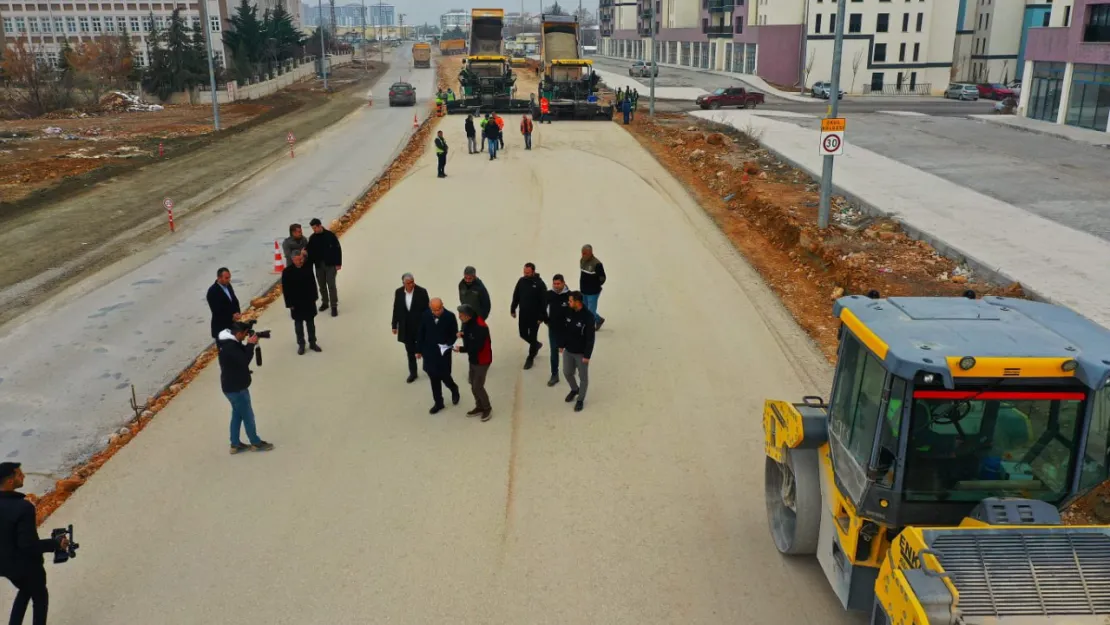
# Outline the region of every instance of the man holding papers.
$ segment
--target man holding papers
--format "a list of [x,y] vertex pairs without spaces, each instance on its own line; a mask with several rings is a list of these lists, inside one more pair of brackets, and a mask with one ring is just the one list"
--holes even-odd
[[441,298],[432,298],[428,310],[424,312],[418,333],[416,358],[423,360],[423,369],[430,378],[434,402],[429,414],[436,414],[445,408],[442,390],[444,384],[451,391],[452,403],[457,405],[461,398],[459,388],[452,378],[451,372],[452,362],[451,355],[459,330],[457,320],[454,314],[445,310]]

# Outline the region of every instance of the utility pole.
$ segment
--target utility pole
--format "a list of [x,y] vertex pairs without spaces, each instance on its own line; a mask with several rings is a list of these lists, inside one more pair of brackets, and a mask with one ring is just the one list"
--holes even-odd
[[323,79],[323,84],[324,90],[326,93],[328,89],[327,78],[327,55],[325,47],[324,26],[324,21],[322,9],[322,0],[318,0],[318,10],[319,14],[318,29],[320,37],[321,52],[320,57],[320,62]]
[[800,94],[804,94],[807,86],[805,69],[807,63],[808,25],[808,14],[809,2],[807,1],[803,6],[802,26],[803,25],[802,35],[800,38],[800,61],[799,72]]
[[399,39],[404,40],[404,35],[403,22],[405,15],[404,13],[398,14],[399,35]]
[[378,40],[380,52],[380,60],[384,65],[384,9],[382,0],[379,0],[379,12],[377,20],[379,27],[379,35]]
[[[830,103],[827,118],[837,118],[840,95],[840,74],[841,74],[844,25],[846,14],[844,7],[846,2],[837,2],[835,37],[834,42],[830,91]],[[833,171],[834,167],[834,156],[824,155],[823,163],[818,221],[818,227],[823,230],[829,226]]]
[[210,90],[212,103],[214,122],[214,130],[219,132],[220,128],[219,108],[216,88],[216,80],[214,71],[213,50],[211,38],[211,25],[209,21],[207,2],[209,0],[199,0],[200,4],[201,20],[201,27],[205,34],[209,75],[210,79]]
[[658,63],[656,59],[654,9],[648,8],[649,18],[650,39],[651,53],[651,65],[649,68],[649,117],[654,118],[655,112],[655,80],[658,69]]
[[366,9],[365,0],[362,0],[362,39],[360,43],[362,50],[364,68],[366,65],[367,50],[366,31]]

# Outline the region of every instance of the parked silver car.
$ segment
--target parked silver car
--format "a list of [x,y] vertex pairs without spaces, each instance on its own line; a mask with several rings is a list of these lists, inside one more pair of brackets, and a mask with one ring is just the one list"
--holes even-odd
[[[832,86],[830,82],[816,82],[811,88],[811,96],[815,98],[830,99],[830,97]],[[839,91],[839,99],[843,99],[845,95],[845,91],[841,89]]]
[[654,62],[634,61],[630,66],[628,70],[629,76],[636,77],[650,77],[654,72],[654,76],[658,77],[659,73],[659,68]]
[[951,83],[943,94],[946,99],[951,99],[977,101],[979,98],[979,91],[977,85],[966,83]]

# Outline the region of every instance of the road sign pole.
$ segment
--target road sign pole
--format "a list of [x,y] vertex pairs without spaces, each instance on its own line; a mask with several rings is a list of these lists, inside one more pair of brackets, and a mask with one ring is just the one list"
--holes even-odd
[[[845,2],[837,2],[835,34],[829,95],[830,105],[827,117],[835,119],[838,115],[838,107],[840,95],[840,76],[841,72],[845,14],[844,8]],[[823,161],[818,222],[818,227],[824,229],[829,226],[833,171],[834,167],[833,155],[825,155]]]

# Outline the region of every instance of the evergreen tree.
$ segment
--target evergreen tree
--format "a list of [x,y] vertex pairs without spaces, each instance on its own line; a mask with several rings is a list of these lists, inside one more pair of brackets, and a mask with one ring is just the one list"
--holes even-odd
[[[246,0],[241,0],[234,15],[229,18],[229,27],[224,33],[224,41],[228,48],[235,51],[236,59],[234,65],[237,73],[245,72],[247,76],[239,75],[240,79],[257,73],[257,68],[264,55],[264,47],[265,35],[262,22],[259,20],[257,6],[251,4]],[[240,56],[245,63],[241,63]]]
[[68,38],[63,40],[63,44],[59,54],[57,68],[59,72],[65,74],[70,70],[70,60],[74,52],[69,42]]
[[189,30],[180,14],[181,9],[175,9],[171,15],[169,27],[165,34],[167,57],[174,75],[174,82],[178,90],[184,90],[191,89],[197,85],[200,79],[199,62],[193,40],[189,34]]
[[194,71],[203,75],[207,75],[208,69],[208,54],[207,43],[203,31],[199,28],[193,30],[192,37],[192,47],[195,66]]
[[264,30],[267,41],[272,41],[276,49],[276,58],[280,61],[292,58],[305,43],[305,37],[294,25],[291,16],[280,2],[272,11],[268,11],[264,23]]
[[135,65],[135,50],[130,33],[129,33],[125,26],[119,37],[119,47],[120,67],[124,74],[120,78],[124,80],[128,83],[138,82],[141,78],[141,70]]

